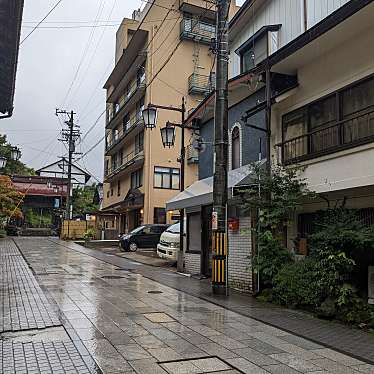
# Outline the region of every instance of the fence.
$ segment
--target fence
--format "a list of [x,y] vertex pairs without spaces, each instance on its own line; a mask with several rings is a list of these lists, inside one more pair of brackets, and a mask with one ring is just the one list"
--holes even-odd
[[68,240],[70,240],[83,239],[84,237],[85,232],[90,228],[96,229],[95,226],[95,221],[91,222],[87,221],[64,220],[62,224],[61,235],[61,239]]

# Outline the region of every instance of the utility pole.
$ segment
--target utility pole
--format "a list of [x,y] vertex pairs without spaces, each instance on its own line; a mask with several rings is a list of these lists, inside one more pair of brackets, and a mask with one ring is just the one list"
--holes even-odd
[[68,119],[65,123],[68,127],[68,129],[63,129],[61,132],[62,138],[59,140],[68,144],[68,190],[66,202],[66,206],[65,219],[72,219],[72,183],[72,167],[73,155],[76,154],[75,149],[75,145],[76,141],[80,138],[80,131],[77,125],[74,124],[74,116],[76,113],[72,111],[68,112],[68,111],[56,109],[56,117],[60,114],[67,115]]
[[228,138],[228,16],[230,4],[230,0],[217,0],[217,9],[216,46],[217,60],[216,83],[215,112],[215,117],[214,169],[213,198],[212,229],[212,249],[213,253],[212,260],[212,287],[213,293],[220,294],[227,294],[227,250],[228,246],[227,239],[227,198]]

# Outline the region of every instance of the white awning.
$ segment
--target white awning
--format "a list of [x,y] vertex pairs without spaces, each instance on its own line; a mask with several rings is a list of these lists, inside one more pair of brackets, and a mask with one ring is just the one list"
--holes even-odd
[[[194,206],[208,205],[213,203],[213,177],[210,177],[197,181],[166,203],[166,210],[170,211],[172,210],[183,209]],[[229,171],[228,176],[228,186],[229,190],[235,186],[252,173],[252,165],[246,165],[237,169]]]

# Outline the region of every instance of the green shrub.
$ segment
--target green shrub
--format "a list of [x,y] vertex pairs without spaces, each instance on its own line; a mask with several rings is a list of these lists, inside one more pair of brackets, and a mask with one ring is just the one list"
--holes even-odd
[[6,230],[2,228],[0,228],[0,238],[2,238],[6,237]]
[[278,303],[283,305],[287,305],[295,307],[299,306],[302,307],[314,308],[321,304],[321,295],[318,282],[317,283],[318,271],[317,273],[318,264],[314,259],[308,258],[303,260],[297,261],[286,265],[282,267],[274,278],[273,295],[273,300]]
[[91,240],[95,238],[96,234],[96,230],[93,228],[88,228],[84,234],[84,239],[87,240]]

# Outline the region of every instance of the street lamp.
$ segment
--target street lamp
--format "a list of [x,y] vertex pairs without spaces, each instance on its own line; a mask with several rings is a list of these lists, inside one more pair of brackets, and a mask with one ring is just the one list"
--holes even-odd
[[142,113],[143,118],[146,130],[147,129],[152,129],[156,127],[157,119],[157,109],[156,107],[152,105],[148,105],[148,107],[143,110]]
[[7,159],[5,157],[1,156],[0,157],[0,169],[5,168],[7,161]]
[[19,160],[21,156],[21,152],[18,147],[12,147],[11,152],[11,159],[15,161],[18,161]]
[[[146,130],[147,129],[152,129],[156,127],[157,119],[157,110],[162,109],[181,113],[181,123],[177,124],[168,122],[165,128],[161,128],[161,136],[164,147],[168,146],[169,147],[174,146],[175,140],[175,127],[181,128],[181,147],[179,160],[181,165],[180,170],[180,192],[184,191],[185,160],[185,149],[184,144],[186,123],[185,125],[185,116],[186,110],[184,97],[183,96],[181,107],[164,106],[160,105],[149,104],[147,108],[143,110],[142,114]],[[180,211],[180,247],[178,253],[178,258],[177,265],[178,271],[183,272],[184,239],[184,210],[183,207]]]
[[163,146],[166,148],[167,147],[171,148],[170,147],[174,146],[175,140],[175,126],[174,126],[169,122],[167,122],[166,127],[160,129]]

